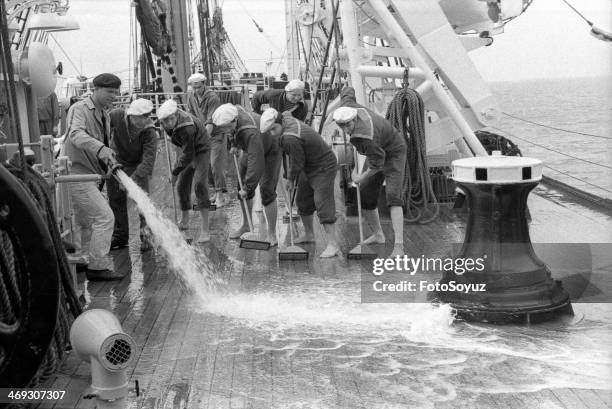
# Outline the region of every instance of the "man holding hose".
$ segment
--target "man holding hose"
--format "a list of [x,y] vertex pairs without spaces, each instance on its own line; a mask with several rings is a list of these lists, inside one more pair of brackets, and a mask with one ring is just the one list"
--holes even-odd
[[268,224],[266,241],[270,242],[271,247],[277,245],[276,227],[277,217],[276,186],[278,182],[281,160],[280,149],[277,137],[273,137],[269,132],[260,133],[260,115],[248,112],[243,107],[230,104],[222,104],[213,114],[212,119],[215,126],[228,127],[232,132],[230,137],[231,147],[230,153],[238,155],[238,148],[242,151],[240,155],[240,176],[245,188],[239,192],[241,198],[246,198],[247,206],[246,210],[241,200],[241,206],[243,214],[242,222],[239,228],[230,234],[230,239],[238,239],[249,230],[246,212],[251,215],[255,190],[259,183],[261,198]]
[[404,254],[403,243],[403,226],[404,222],[402,188],[404,181],[406,158],[406,144],[402,134],[397,130],[383,117],[357,103],[355,97],[354,89],[349,87],[341,93],[341,107],[334,111],[333,118],[337,125],[350,137],[350,141],[361,155],[365,155],[367,159],[367,170],[360,175],[357,171],[357,163],[352,178],[360,190],[365,219],[374,232],[371,236],[364,240],[364,244],[385,243],[385,237],[380,222],[377,206],[378,198],[384,182],[386,179],[386,201],[390,209],[392,224],[395,235],[395,243],[390,258]]
[[197,206],[201,216],[201,230],[197,242],[202,243],[210,241],[208,211],[210,204],[208,194],[207,179],[210,157],[210,137],[202,122],[194,116],[177,108],[175,100],[168,100],[161,105],[157,113],[162,125],[174,144],[182,149],[181,155],[172,171],[172,187],[176,186],[182,213],[179,228],[187,231],[189,224],[189,213],[191,209],[191,187],[193,181],[197,202]]
[[327,237],[328,245],[319,257],[328,258],[340,255],[340,250],[337,240],[335,228],[336,217],[334,195],[334,183],[337,170],[337,160],[331,148],[315,130],[295,118],[288,112],[281,115],[276,109],[270,108],[264,112],[261,118],[260,129],[262,133],[268,132],[274,137],[279,139],[279,144],[284,154],[288,157],[289,163],[287,186],[290,196],[297,187],[296,197],[298,210],[306,232],[296,240],[296,244],[314,241],[313,217],[315,209]]

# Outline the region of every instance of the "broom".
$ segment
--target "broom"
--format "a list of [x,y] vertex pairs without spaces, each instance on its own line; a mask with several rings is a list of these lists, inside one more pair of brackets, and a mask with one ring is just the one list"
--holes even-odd
[[293,220],[293,213],[292,211],[296,193],[297,187],[294,186],[289,205],[289,216],[290,246],[285,248],[284,250],[279,250],[278,253],[279,261],[286,260],[305,260],[309,258],[309,253],[301,247],[294,245]]
[[[245,210],[245,214],[248,222],[250,233],[241,237],[240,246],[241,248],[259,250],[269,250],[271,243],[267,241],[257,240],[255,235],[252,230],[254,230],[251,218],[250,211],[246,199],[242,197],[241,199]],[[233,155],[236,169],[238,182],[241,190],[245,190],[243,184],[240,174],[240,172],[236,155]]]
[[[362,223],[362,213],[360,192],[360,188],[358,184],[355,184],[356,186],[357,203],[358,211],[358,223],[359,229],[360,243],[350,251],[347,255],[347,259],[352,259],[356,260],[363,259],[372,259],[377,257],[377,254],[368,246],[363,243],[364,239]],[[358,154],[355,148],[354,154],[355,169],[359,169]]]
[[[172,168],[171,155],[168,143],[167,136],[164,131],[164,138],[165,146],[167,157],[168,171],[169,181],[173,180],[172,179]],[[178,216],[176,202],[175,186],[171,184],[172,197],[173,201],[174,220],[176,225],[178,226]],[[185,238],[186,242],[191,245],[193,239],[189,238]]]

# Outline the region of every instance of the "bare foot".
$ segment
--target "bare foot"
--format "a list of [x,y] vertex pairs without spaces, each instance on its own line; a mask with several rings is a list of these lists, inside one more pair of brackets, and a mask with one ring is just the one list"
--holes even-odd
[[314,242],[314,235],[304,235],[297,237],[294,241],[294,243],[309,243]]
[[270,244],[270,247],[274,247],[278,245],[278,242],[275,234],[268,234],[266,238],[266,242],[267,240]]
[[239,228],[230,233],[229,238],[232,239],[239,239],[245,233],[250,231],[248,227],[249,226],[240,226]]
[[325,250],[321,253],[320,258],[329,258],[341,255],[340,249],[334,244],[329,244]]
[[189,226],[189,221],[185,221],[181,220],[178,225],[179,230],[183,231],[188,230]]
[[390,258],[394,258],[397,256],[404,256],[405,254],[403,246],[403,244],[395,244],[392,253],[387,257]]
[[377,232],[372,235],[364,240],[362,244],[384,244],[386,240],[386,239],[383,232]]

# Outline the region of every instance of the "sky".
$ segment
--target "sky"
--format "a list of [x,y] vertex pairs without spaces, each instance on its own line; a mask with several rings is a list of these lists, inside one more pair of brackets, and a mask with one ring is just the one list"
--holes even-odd
[[[495,37],[493,45],[470,52],[471,58],[485,80],[490,81],[503,81],[545,78],[589,77],[610,76],[612,72],[612,43],[599,41],[590,35],[588,25],[560,0],[535,0],[527,12],[507,25],[504,33]],[[50,39],[50,45],[59,61],[63,61],[66,75],[71,75],[78,71],[89,77],[105,71],[128,75],[130,44],[130,0],[71,0],[70,14],[76,17],[81,25],[81,30],[55,34],[65,53]],[[265,61],[271,57],[273,71],[284,71],[285,67],[278,64],[285,47],[284,0],[218,0],[223,5],[225,26],[236,48],[251,71],[264,71]],[[570,0],[591,21],[605,30],[612,31],[612,0],[590,0],[586,1]],[[251,18],[264,30],[259,32]],[[73,63],[68,62],[67,54]]]

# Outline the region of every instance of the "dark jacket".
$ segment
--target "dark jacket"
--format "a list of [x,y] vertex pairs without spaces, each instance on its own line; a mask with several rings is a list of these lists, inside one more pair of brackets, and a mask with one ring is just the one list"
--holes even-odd
[[107,111],[97,108],[90,96],[70,106],[67,117],[67,124],[68,128],[63,149],[63,155],[68,156],[72,163],[71,172],[75,174],[105,174],[107,171],[106,167],[97,157],[98,152],[105,146],[109,146],[110,132],[110,118]]
[[139,178],[144,178],[152,175],[157,151],[157,138],[158,134],[153,122],[151,121],[143,128],[135,128],[129,124],[127,116],[123,108],[117,108],[110,112],[111,130],[111,141],[110,146],[115,152],[117,156],[117,161],[126,168],[136,168],[132,174]]
[[265,159],[263,141],[259,129],[259,116],[256,114],[249,113],[239,108],[239,114],[237,120],[235,142],[237,147],[243,150],[246,157],[246,174],[243,182],[246,191],[250,194],[255,190],[264,171],[265,167]]
[[281,113],[294,109],[292,112],[292,116],[304,122],[308,113],[308,106],[301,100],[297,105],[289,102],[286,98],[286,94],[284,90],[270,89],[264,91],[259,91],[254,94],[252,98],[251,104],[254,112],[261,115],[263,112],[262,105],[267,104]]
[[280,145],[283,151],[289,158],[289,166],[288,179],[295,180],[303,170],[308,175],[320,171],[324,171],[336,166],[337,162],[336,158],[331,148],[315,130],[304,123],[296,119],[289,114],[285,113],[282,118],[282,135],[280,141]]
[[171,139],[171,142],[182,149],[182,153],[175,167],[172,172],[173,175],[178,175],[184,169],[191,164],[197,154],[210,151],[210,137],[203,123],[196,117],[181,110],[177,111],[178,116],[177,123],[174,129],[167,132]]
[[379,170],[383,169],[386,157],[392,154],[403,154],[406,145],[403,135],[391,125],[391,123],[381,116],[356,102],[354,88],[348,87],[341,92],[341,106],[356,108],[359,112],[355,122],[355,128],[350,136],[350,141],[356,148],[359,153],[366,156],[368,160],[368,166],[374,170]]

